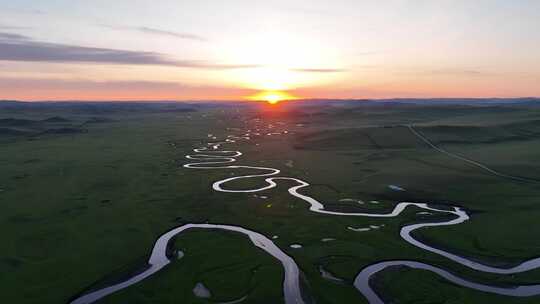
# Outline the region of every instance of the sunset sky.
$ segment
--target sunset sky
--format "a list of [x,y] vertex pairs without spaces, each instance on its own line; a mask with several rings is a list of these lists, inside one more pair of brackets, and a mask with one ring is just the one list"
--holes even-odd
[[185,100],[244,99],[273,92],[304,98],[467,97],[507,97],[540,96],[540,1],[531,0],[427,1],[300,0],[296,1],[219,0],[175,1],[100,0],[88,1],[62,0],[38,1],[22,0],[14,1],[0,0],[0,99],[41,100]]

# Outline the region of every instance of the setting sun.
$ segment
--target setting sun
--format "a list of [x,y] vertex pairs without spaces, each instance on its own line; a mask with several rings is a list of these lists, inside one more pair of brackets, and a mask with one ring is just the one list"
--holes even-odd
[[265,96],[266,101],[271,104],[275,104],[282,100],[280,96],[276,95],[267,95],[269,96]]
[[264,91],[249,97],[250,100],[261,101],[265,101],[269,103],[270,104],[276,104],[284,100],[290,100],[297,99],[297,97],[295,97],[285,92],[277,91]]

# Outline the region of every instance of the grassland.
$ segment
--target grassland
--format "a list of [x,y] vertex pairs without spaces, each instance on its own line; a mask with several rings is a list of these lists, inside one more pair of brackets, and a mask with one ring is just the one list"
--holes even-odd
[[[142,266],[155,239],[164,231],[184,223],[221,223],[243,226],[270,236],[280,236],[274,242],[296,260],[305,275],[306,290],[317,303],[366,303],[350,283],[362,268],[379,260],[416,259],[439,266],[471,280],[495,284],[528,284],[540,282],[540,269],[508,277],[479,273],[409,245],[399,237],[399,227],[408,223],[440,219],[439,215],[420,215],[413,209],[394,219],[373,219],[321,215],[309,212],[303,202],[287,195],[288,181],[265,193],[266,199],[243,193],[230,194],[211,191],[211,182],[245,172],[241,170],[202,171],[182,169],[185,154],[209,141],[208,133],[219,138],[254,127],[254,117],[266,124],[284,123],[289,133],[283,136],[266,136],[230,145],[244,153],[239,163],[280,168],[285,176],[299,177],[313,185],[304,192],[326,201],[328,207],[337,210],[389,210],[398,200],[460,205],[471,211],[473,219],[462,225],[421,230],[416,236],[443,249],[499,265],[510,265],[540,255],[539,205],[540,183],[526,183],[502,178],[431,149],[405,126],[412,124],[435,144],[506,173],[540,180],[540,108],[533,106],[497,106],[361,105],[332,106],[315,104],[311,105],[285,105],[278,107],[223,105],[109,105],[14,107],[0,111],[0,201],[0,233],[3,241],[0,250],[0,289],[5,303],[67,303],[70,298],[90,287],[116,280]],[[280,303],[282,271],[277,261],[257,249],[245,237],[227,232],[191,231],[177,238],[172,246],[186,255],[149,279],[101,301],[100,303],[216,303],[248,296],[242,303]],[[376,277],[377,289],[394,303],[538,303],[540,297],[516,298],[491,295],[454,286],[427,272],[393,268]],[[192,288],[201,281],[213,292],[210,299],[195,298]],[[337,283],[320,277],[320,265],[345,282]],[[346,228],[385,224],[380,230],[361,233]],[[381,203],[360,205],[338,201],[346,197]],[[407,191],[392,191],[387,185],[398,185]],[[302,243],[303,249],[290,249],[292,243]],[[241,182],[230,185],[241,188],[249,185]],[[323,243],[323,237],[337,240]]]

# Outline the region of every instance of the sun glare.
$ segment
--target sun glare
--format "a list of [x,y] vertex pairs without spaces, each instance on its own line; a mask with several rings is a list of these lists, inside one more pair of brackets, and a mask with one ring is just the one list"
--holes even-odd
[[297,98],[285,92],[277,91],[264,91],[250,97],[249,98],[250,100],[261,101],[265,101],[270,104],[276,104],[282,101],[286,100],[290,100],[297,99]]
[[265,100],[269,103],[271,104],[275,104],[282,100],[280,96],[273,94],[265,96]]

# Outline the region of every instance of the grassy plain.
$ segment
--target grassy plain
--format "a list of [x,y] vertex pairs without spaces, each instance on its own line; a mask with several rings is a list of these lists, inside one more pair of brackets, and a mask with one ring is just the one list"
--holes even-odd
[[[278,235],[275,243],[294,258],[304,273],[308,292],[316,303],[366,303],[352,285],[355,275],[364,267],[380,260],[411,259],[431,263],[474,281],[496,284],[530,284],[540,282],[540,269],[512,276],[489,275],[470,270],[446,259],[411,246],[399,237],[399,227],[409,223],[444,219],[437,215],[420,215],[413,208],[393,220],[321,215],[307,211],[305,203],[288,195],[289,181],[263,193],[266,199],[243,193],[221,193],[210,190],[213,182],[248,170],[197,170],[180,168],[191,150],[210,141],[208,134],[221,138],[256,128],[255,117],[289,131],[287,135],[254,137],[251,141],[239,141],[224,148],[243,151],[238,164],[282,169],[282,176],[298,177],[313,185],[303,191],[325,202],[329,210],[389,210],[399,201],[460,205],[471,211],[472,219],[462,225],[421,230],[416,236],[443,249],[499,265],[510,265],[540,255],[539,201],[540,183],[525,183],[501,178],[430,148],[405,126],[411,124],[436,144],[506,173],[540,180],[540,108],[535,106],[457,106],[348,104],[292,104],[275,107],[226,105],[104,105],[7,108],[0,111],[0,204],[3,210],[0,214],[0,289],[6,303],[64,303],[87,288],[115,280],[143,265],[156,238],[168,229],[186,223],[219,223],[243,226],[269,236]],[[100,301],[99,303],[219,303],[248,296],[242,303],[280,303],[282,267],[243,236],[225,232],[191,231],[177,237],[172,247],[182,250],[186,256],[145,281]],[[377,290],[394,303],[539,303],[540,297],[514,298],[492,295],[457,287],[427,272],[393,268],[376,277]],[[201,281],[213,292],[210,299],[196,298],[191,289]],[[319,265],[345,281],[338,283],[321,278]],[[380,230],[354,233],[346,228],[385,224]],[[231,183],[230,187],[247,188],[258,181]],[[344,198],[361,199],[366,205],[338,201]],[[407,191],[392,191],[388,185],[398,185]],[[300,250],[288,247],[294,242],[304,245]],[[325,242],[321,239],[334,237],[335,241]]]

